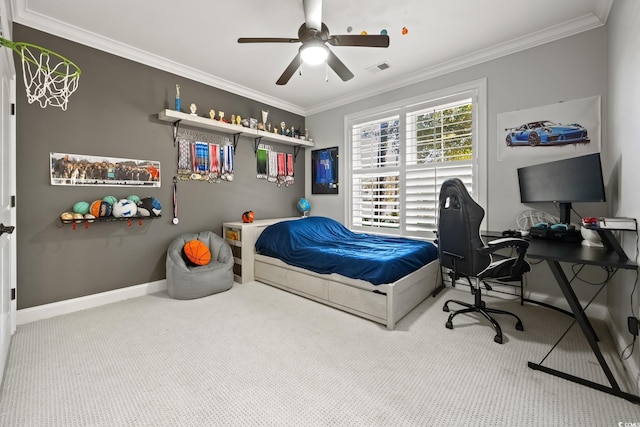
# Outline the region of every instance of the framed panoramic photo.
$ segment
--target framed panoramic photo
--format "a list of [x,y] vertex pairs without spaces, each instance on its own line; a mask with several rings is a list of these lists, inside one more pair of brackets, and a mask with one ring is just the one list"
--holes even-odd
[[338,172],[339,160],[338,147],[322,149],[312,151],[311,159],[312,163],[312,194],[338,194],[339,186]]
[[160,187],[160,161],[128,159],[112,157],[51,152],[49,162],[51,185],[92,186],[124,186],[147,187]]

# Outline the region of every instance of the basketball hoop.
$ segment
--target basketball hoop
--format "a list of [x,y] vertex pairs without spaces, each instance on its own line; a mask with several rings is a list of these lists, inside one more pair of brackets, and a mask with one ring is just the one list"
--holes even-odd
[[14,42],[0,37],[0,45],[11,48],[21,57],[24,81],[29,104],[36,102],[43,108],[49,105],[66,110],[69,96],[77,89],[81,71],[75,63],[56,53],[40,46],[22,42]]

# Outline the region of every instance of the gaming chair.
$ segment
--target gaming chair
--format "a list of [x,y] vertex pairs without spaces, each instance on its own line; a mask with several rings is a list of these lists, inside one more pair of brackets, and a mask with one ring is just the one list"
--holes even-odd
[[[447,329],[453,329],[453,318],[460,314],[478,312],[493,324],[496,334],[493,340],[502,345],[503,339],[501,327],[490,313],[511,315],[517,320],[516,329],[523,330],[523,325],[519,317],[512,313],[487,307],[481,297],[480,282],[489,279],[495,279],[504,282],[522,280],[522,275],[530,270],[530,265],[525,259],[526,250],[529,245],[527,241],[517,238],[503,238],[492,241],[486,246],[480,237],[480,227],[484,214],[484,209],[471,198],[463,182],[456,177],[445,181],[442,186],[439,197],[439,215],[437,240],[441,267],[449,269],[452,282],[460,278],[474,279],[475,283],[471,285],[471,292],[474,296],[474,303],[469,303],[457,300],[447,300],[442,311],[449,312],[449,303],[455,303],[465,307],[450,314],[446,324]],[[494,261],[492,254],[502,248],[515,248],[516,257],[504,257]]]

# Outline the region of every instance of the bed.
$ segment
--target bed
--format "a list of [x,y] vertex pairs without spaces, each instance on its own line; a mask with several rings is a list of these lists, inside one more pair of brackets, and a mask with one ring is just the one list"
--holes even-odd
[[439,279],[439,266],[437,258],[437,249],[431,242],[395,237],[388,237],[352,232],[336,221],[326,217],[311,217],[279,222],[263,229],[255,243],[254,271],[256,280],[385,325],[389,329],[394,329],[397,322],[419,304],[438,287]]

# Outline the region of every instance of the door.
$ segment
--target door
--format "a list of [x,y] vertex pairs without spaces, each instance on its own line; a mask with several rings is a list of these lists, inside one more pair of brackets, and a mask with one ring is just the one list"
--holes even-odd
[[0,382],[6,364],[11,336],[15,329],[15,321],[16,303],[15,299],[16,285],[16,242],[17,232],[11,229],[16,225],[15,193],[15,116],[13,112],[13,106],[15,102],[15,70],[11,50],[6,48],[0,48],[0,212],[0,284]]

